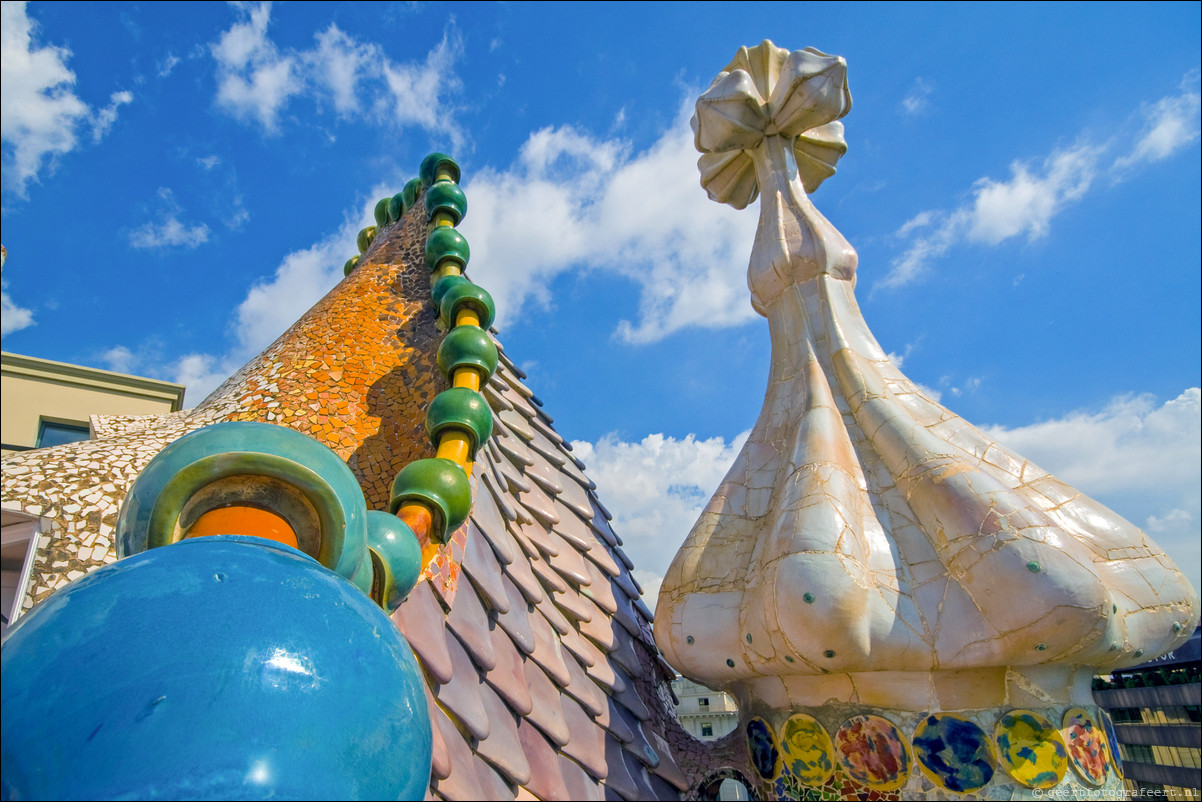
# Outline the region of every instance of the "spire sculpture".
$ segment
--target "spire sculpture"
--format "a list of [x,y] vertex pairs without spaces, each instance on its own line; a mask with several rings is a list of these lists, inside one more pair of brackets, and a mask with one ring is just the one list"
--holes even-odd
[[840,120],[851,108],[844,60],[810,48],[791,53],[768,42],[740,51],[697,102],[693,125],[703,185],[712,199],[742,208],[760,195],[760,218],[747,275],[753,307],[769,321],[772,349],[769,383],[761,415],[736,461],[680,549],[663,581],[656,616],[656,637],[667,659],[689,678],[734,693],[762,798],[914,797],[977,792],[995,798],[1070,785],[1087,794],[1121,787],[1116,744],[1105,736],[1109,721],[1090,696],[1092,676],[1144,661],[1183,642],[1198,624],[1198,595],[1168,557],[1137,527],[1021,457],[926,396],[892,364],[869,330],[854,299],[857,253],[809,199],[846,150]]

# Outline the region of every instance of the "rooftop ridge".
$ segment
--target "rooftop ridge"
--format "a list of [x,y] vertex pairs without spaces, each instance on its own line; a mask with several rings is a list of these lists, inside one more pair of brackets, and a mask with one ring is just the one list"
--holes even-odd
[[[491,417],[491,431],[470,463],[474,502],[467,519],[436,552],[414,590],[393,615],[424,669],[435,736],[430,795],[442,799],[510,799],[528,794],[547,799],[676,798],[697,783],[705,747],[684,733],[671,715],[671,675],[654,642],[650,613],[592,482],[499,343],[496,372],[480,386]],[[113,421],[101,439],[27,452],[4,462],[4,504],[55,522],[35,560],[30,605],[66,582],[116,558],[107,534],[133,479],[159,450],[182,435],[212,423],[247,419],[296,428],[330,447],[352,467],[371,509],[390,509],[393,478],[410,462],[437,454],[423,423],[433,398],[450,386],[438,369],[439,313],[435,310],[423,245],[430,237],[421,194],[396,219],[377,226],[343,280],[284,333],[193,410],[155,420]],[[687,773],[677,761],[683,745],[696,751]]]

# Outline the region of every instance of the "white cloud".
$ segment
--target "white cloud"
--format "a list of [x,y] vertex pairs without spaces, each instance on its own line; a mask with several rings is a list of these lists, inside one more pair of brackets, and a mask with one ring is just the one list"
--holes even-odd
[[1093,183],[1104,148],[1088,144],[1079,144],[1067,150],[1054,151],[1037,169],[1022,161],[1012,162],[1010,179],[1003,181],[983,177],[973,184],[971,200],[950,213],[928,210],[919,213],[900,227],[895,236],[902,240],[910,239],[905,251],[893,260],[890,272],[878,283],[878,287],[894,287],[908,283],[920,277],[931,261],[941,256],[951,247],[962,242],[974,242],[994,246],[1014,237],[1024,235],[1031,241],[1048,234],[1051,219],[1067,205],[1080,199]]
[[89,107],[74,94],[75,74],[66,66],[71,54],[66,48],[49,45],[40,48],[35,41],[38,26],[27,16],[25,3],[7,2],[2,4],[0,32],[0,93],[4,97],[0,107],[0,137],[11,150],[5,153],[5,179],[16,192],[23,195],[28,182],[35,179],[46,160],[73,150],[77,145],[76,126],[89,117]]
[[294,96],[308,95],[317,103],[330,102],[339,116],[393,123],[399,127],[414,125],[446,136],[457,150],[463,145],[463,134],[450,118],[447,94],[460,86],[453,67],[463,52],[461,39],[452,27],[422,63],[397,63],[388,58],[382,45],[357,40],[332,24],[315,35],[315,47],[303,50],[279,48],[268,36],[271,3],[238,6],[240,18],[209,48],[217,65],[217,106],[238,119],[257,122],[268,133],[278,132],[280,117]]
[[160,212],[158,221],[149,221],[130,232],[129,241],[132,247],[142,249],[157,249],[177,246],[192,249],[197,247],[209,239],[209,229],[206,224],[188,225],[178,220],[182,210],[170,189],[161,188],[157,191],[160,199]]
[[121,373],[133,373],[142,361],[129,348],[122,346],[115,346],[101,353],[98,360],[109,370]]
[[277,128],[277,116],[290,97],[302,91],[303,83],[297,72],[296,59],[281,53],[267,37],[266,31],[270,16],[270,3],[262,3],[252,6],[237,6],[240,19],[221,35],[217,43],[210,48],[217,65],[217,105],[237,118],[257,120],[267,132],[274,132]]
[[1202,96],[1198,93],[1199,70],[1194,70],[1183,79],[1180,94],[1164,98],[1152,105],[1148,111],[1148,121],[1130,153],[1115,160],[1113,167],[1116,171],[1123,172],[1134,166],[1158,161],[1168,158],[1200,138],[1199,110],[1202,105]]
[[1171,554],[1197,587],[1202,587],[1199,577],[1199,545],[1202,540],[1202,515],[1200,511],[1200,488],[1202,477],[1202,389],[1192,388],[1158,406],[1150,395],[1115,398],[1099,411],[1075,411],[1057,419],[1014,428],[984,427],[986,432],[1017,452],[1152,533],[1156,541]]
[[659,572],[637,568],[631,572],[642,591],[642,596],[645,603],[654,610],[666,569],[665,565]]
[[[959,397],[965,394],[974,394],[983,381],[982,377],[969,377],[959,384],[955,383],[954,377],[948,375],[940,376],[939,384],[950,392],[953,397]],[[937,401],[941,399],[941,393],[923,385],[917,384],[921,389]]]
[[[355,241],[359,230],[373,222],[375,200],[390,193],[386,181],[375,187],[361,206],[345,216],[344,222],[337,230],[310,246],[287,254],[271,275],[254,283],[234,313],[227,332],[232,345],[223,353],[191,353],[165,365],[158,357],[137,356],[149,375],[162,375],[187,387],[186,404],[197,404],[249,359],[262,351],[343,278],[342,268],[348,256],[357,252]],[[114,351],[119,353],[127,350],[119,345]]]
[[749,432],[743,432],[727,443],[721,436],[700,440],[691,434],[680,440],[659,434],[649,435],[638,442],[624,442],[610,434],[593,444],[585,441],[572,441],[573,452],[586,464],[590,478],[598,485],[598,494],[614,516],[613,526],[624,542],[624,548],[639,568],[636,577],[643,587],[648,604],[654,607],[658,587],[669,563],[742,447]]
[[218,155],[211,155],[205,157],[197,158],[196,163],[206,171],[210,171],[223,162]]
[[920,77],[916,77],[910,90],[901,102],[903,112],[910,116],[915,116],[926,110],[929,105],[929,97],[935,88]]
[[181,63],[181,59],[173,53],[169,52],[165,58],[156,65],[156,70],[158,78],[163,78],[168,77],[177,65]]
[[92,133],[94,142],[99,142],[109,131],[117,119],[119,106],[131,103],[134,95],[128,91],[120,91],[111,94],[109,105],[97,112],[92,119]]
[[349,255],[357,252],[353,243],[358,230],[368,223],[348,220],[339,231],[308,248],[288,254],[272,276],[255,284],[237,309],[234,325],[240,352],[248,357],[267,346],[313,304],[343,278],[342,267]]
[[317,49],[305,54],[313,67],[315,78],[332,96],[335,108],[341,114],[348,115],[359,110],[360,106],[357,92],[359,81],[365,77],[365,70],[384,58],[379,47],[373,44],[360,44],[332,24],[326,30],[316,35]]
[[223,220],[223,224],[231,230],[239,230],[250,220],[250,211],[245,207],[243,195],[239,194],[234,197],[230,204],[229,212]]
[[1147,120],[1138,136],[1117,135],[1101,145],[1082,140],[1071,148],[1055,150],[1037,166],[1025,160],[1011,163],[1009,179],[980,178],[971,186],[970,199],[951,211],[925,210],[916,214],[894,233],[903,250],[892,262],[891,270],[873,289],[895,287],[913,282],[924,274],[930,264],[956,245],[971,242],[993,247],[1021,235],[1032,241],[1048,234],[1052,219],[1063,209],[1085,196],[1095,185],[1102,163],[1124,139],[1135,139],[1130,153],[1114,159],[1108,170],[1114,184],[1131,177],[1136,166],[1167,159],[1200,139],[1198,74],[1197,70],[1184,77],[1180,94],[1160,99],[1135,116]]
[[211,355],[203,354],[189,354],[179,359],[172,370],[171,381],[186,386],[184,406],[189,407],[195,406],[234,372],[239,365],[231,365],[227,362]]
[[502,323],[551,301],[548,286],[556,276],[569,270],[596,269],[618,274],[634,282],[641,290],[638,321],[622,321],[615,334],[630,342],[650,342],[688,326],[717,327],[740,324],[754,317],[746,287],[747,252],[758,220],[753,212],[742,213],[708,200],[700,190],[687,109],[683,110],[671,128],[645,152],[634,154],[624,141],[598,139],[568,127],[542,129],[528,137],[516,163],[503,170],[480,169],[464,186],[472,205],[461,227],[474,249],[489,256],[468,269],[495,296]]
[[7,335],[35,324],[32,311],[17,305],[6,291],[0,290],[0,334]]
[[130,233],[129,241],[133,247],[141,249],[152,249],[179,246],[190,249],[197,247],[208,240],[209,232],[207,225],[202,223],[195,226],[189,226],[182,223],[174,216],[168,216],[158,222],[147,222]]
[[[5,335],[28,327],[34,324],[32,311],[18,306],[3,289],[4,285],[0,278],[0,335]],[[7,263],[7,250],[0,246],[0,267]]]
[[448,93],[457,89],[460,85],[453,68],[463,51],[462,41],[453,30],[444,35],[438,46],[428,53],[424,64],[397,64],[387,60],[377,67],[383,72],[389,95],[381,97],[376,107],[399,126],[416,125],[429,131],[447,135],[456,150],[462,149],[464,139],[460,129],[450,115],[454,111],[445,98]]
[[30,181],[36,181],[41,170],[48,165],[52,169],[56,158],[75,149],[79,143],[77,131],[80,125],[90,124],[94,141],[99,141],[114,124],[119,106],[132,102],[133,96],[128,90],[112,93],[109,105],[97,112],[75,94],[76,75],[67,65],[72,54],[69,49],[49,44],[42,46],[37,41],[38,25],[27,16],[25,2],[4,2],[0,11],[0,96],[0,137],[4,144],[4,182],[19,195],[24,196]]
[[[941,256],[962,237],[970,213],[963,208],[951,214],[938,213],[931,211],[920,212],[900,227],[896,235],[900,240],[912,235],[914,239],[908,245],[906,250],[892,261],[890,271],[873,288],[886,288],[904,285],[917,279],[924,273],[929,262]],[[937,222],[933,229],[922,232]]]
[[1171,532],[1177,529],[1191,524],[1194,517],[1187,509],[1172,509],[1159,516],[1150,514],[1145,523],[1145,530],[1155,533],[1162,532]]
[[1011,165],[1011,179],[1001,182],[986,178],[981,179],[974,185],[974,199],[969,217],[966,235],[969,240],[995,245],[1009,238],[1025,234],[1032,240],[1047,235],[1050,219],[1068,202],[1080,199],[1089,188],[1095,175],[1100,149],[1087,145],[1079,145],[1068,150],[1055,152],[1044,162],[1042,173],[1033,175],[1026,164],[1017,161]]

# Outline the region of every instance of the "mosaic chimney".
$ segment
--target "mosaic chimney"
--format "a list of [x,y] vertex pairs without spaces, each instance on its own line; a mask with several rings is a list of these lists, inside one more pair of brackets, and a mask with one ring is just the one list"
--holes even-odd
[[767,41],[739,52],[698,101],[692,121],[703,187],[712,199],[741,209],[760,196],[760,217],[747,272],[752,306],[768,320],[773,351],[763,410],[739,456],[681,547],[661,584],[655,636],[666,658],[687,677],[737,697],[757,788],[764,799],[1016,797],[1056,789],[1091,795],[1123,787],[1113,728],[1090,694],[1093,676],[1144,661],[1183,643],[1198,623],[1198,594],[1164,552],[1139,528],[1002,445],[932,399],[896,368],[867,327],[854,296],[858,254],[809,198],[847,152],[840,120],[852,108],[844,59],[811,48],[790,52]]

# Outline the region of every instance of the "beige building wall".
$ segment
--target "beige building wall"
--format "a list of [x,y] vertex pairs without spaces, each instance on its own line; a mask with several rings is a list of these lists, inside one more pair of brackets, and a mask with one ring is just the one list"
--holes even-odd
[[[42,422],[73,425],[88,430],[92,415],[145,415],[164,414],[180,410],[185,389],[182,385],[0,351],[0,431],[4,455],[20,450],[36,447]],[[21,614],[20,603],[29,580],[33,555],[41,539],[43,547],[55,525],[53,521],[28,515],[16,510],[3,509],[0,516],[0,634]]]
[[700,740],[715,740],[730,733],[738,726],[739,716],[738,709],[732,697],[721,691],[711,689],[680,676],[671,684],[678,701],[675,711],[677,719],[687,732]]
[[4,452],[36,446],[40,425],[42,421],[88,427],[91,415],[140,415],[161,414],[181,410],[185,387],[178,384],[4,352],[0,361],[0,431]]

